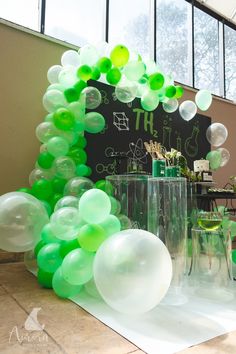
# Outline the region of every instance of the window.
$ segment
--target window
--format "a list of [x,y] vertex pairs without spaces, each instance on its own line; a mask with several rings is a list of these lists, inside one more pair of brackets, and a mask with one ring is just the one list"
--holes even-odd
[[150,0],[110,0],[109,5],[109,42],[114,43],[123,43],[129,48],[136,51],[144,57],[149,58],[151,55],[151,38],[150,34],[151,30],[150,21]]
[[220,86],[219,83],[219,45],[218,22],[216,19],[197,8],[194,8],[194,70],[195,86],[196,88],[207,89],[213,93],[219,95]]
[[10,21],[35,30],[38,31],[39,29],[39,0],[0,0],[0,17]]
[[157,62],[165,73],[173,74],[175,80],[192,86],[192,67],[191,30],[192,26],[191,17],[191,5],[183,0],[157,0],[156,23],[157,32],[156,37],[156,54]]
[[104,40],[104,35],[105,33],[104,28],[105,0],[63,0],[46,0],[46,6],[45,29],[45,34],[61,39],[79,46],[89,43],[95,43]]
[[226,97],[235,101],[236,101],[236,31],[233,29],[227,26],[224,27],[225,37],[225,79]]

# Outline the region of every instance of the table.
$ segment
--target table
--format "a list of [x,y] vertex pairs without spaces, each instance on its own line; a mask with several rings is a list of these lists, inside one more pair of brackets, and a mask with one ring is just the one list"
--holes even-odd
[[[10,263],[0,265],[0,306],[1,314],[0,337],[0,353],[9,354],[33,354],[37,353],[70,354],[139,354],[144,353],[134,345],[92,316],[75,304],[68,300],[63,300],[56,297],[52,290],[43,289],[39,286],[35,277],[26,270],[23,263]],[[235,352],[236,330],[234,332],[224,335],[218,337],[206,342],[179,352],[179,354],[231,354]],[[38,331],[42,342],[37,342],[37,338],[33,338],[32,342],[23,341],[21,345],[13,335],[9,344],[9,334],[16,325],[19,332],[27,335],[27,331],[24,328],[24,323],[28,315],[33,308],[42,308],[38,313],[38,322],[45,325],[43,332]]]
[[[198,205],[199,209],[208,210],[212,210],[215,208],[217,208],[217,200],[226,200],[225,207],[229,209],[229,211],[235,212],[236,210],[233,206],[232,201],[232,200],[236,199],[236,193],[209,193],[205,194],[196,194],[196,197],[198,201]],[[230,202],[230,207],[229,205]]]

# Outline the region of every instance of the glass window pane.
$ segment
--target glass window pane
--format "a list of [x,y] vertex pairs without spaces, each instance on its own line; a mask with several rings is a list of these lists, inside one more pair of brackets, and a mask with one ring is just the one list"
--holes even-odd
[[65,41],[81,46],[85,44],[98,42],[104,40],[104,35],[105,31],[104,26],[105,4],[105,0],[53,0],[46,0],[45,34],[47,34]]
[[0,17],[10,21],[21,25],[37,31],[39,30],[39,15],[38,0],[0,0]]
[[236,101],[236,31],[233,29],[227,26],[225,26],[225,76],[226,94],[226,98]]
[[156,54],[157,61],[163,71],[167,74],[172,74],[174,79],[174,80],[188,85],[192,85],[192,65],[191,60],[192,56],[191,41],[191,5],[185,1],[181,0],[157,0],[156,23],[157,23],[156,44],[157,49]]
[[194,65],[195,83],[195,87],[201,89],[207,89],[213,93],[219,95],[220,91],[219,78],[219,43],[218,22],[216,19],[210,16],[197,8],[194,8]]
[[151,54],[150,21],[150,1],[146,0],[110,0],[109,11],[109,42],[115,44],[120,43],[125,44],[128,48],[136,51],[140,54],[145,58],[149,58]]

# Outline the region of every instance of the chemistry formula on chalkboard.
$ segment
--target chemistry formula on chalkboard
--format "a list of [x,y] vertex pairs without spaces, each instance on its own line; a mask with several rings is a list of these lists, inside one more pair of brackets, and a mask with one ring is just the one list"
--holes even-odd
[[96,134],[85,134],[88,142],[86,149],[88,156],[88,165],[92,168],[93,172],[91,179],[96,180],[101,179],[108,175],[126,173],[129,163],[135,163],[143,168],[144,172],[151,173],[151,159],[144,146],[144,142],[151,140],[160,142],[169,152],[173,147],[182,153],[186,159],[190,168],[193,168],[193,161],[198,159],[205,158],[206,154],[210,151],[210,145],[206,138],[206,130],[211,123],[211,119],[205,115],[198,114],[189,122],[184,121],[179,114],[178,110],[173,113],[166,113],[160,104],[156,110],[152,112],[145,111],[140,105],[140,99],[136,99],[132,102],[127,104],[118,101],[114,92],[114,87],[98,82],[94,82],[89,83],[100,90],[102,97],[102,104],[95,110],[104,116],[106,123],[104,130],[100,133]]

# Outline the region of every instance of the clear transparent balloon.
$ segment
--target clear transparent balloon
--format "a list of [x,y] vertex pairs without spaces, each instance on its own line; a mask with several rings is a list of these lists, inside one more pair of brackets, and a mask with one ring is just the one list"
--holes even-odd
[[94,183],[89,179],[85,177],[75,177],[66,183],[64,190],[64,195],[67,196],[81,197],[83,194],[85,192],[94,187]]
[[196,114],[197,112],[197,108],[196,104],[192,101],[189,100],[182,102],[179,107],[179,112],[182,118],[187,121],[191,120]]
[[208,128],[206,132],[206,137],[210,144],[217,147],[222,145],[226,140],[228,136],[228,131],[226,127],[221,123],[212,123]]

